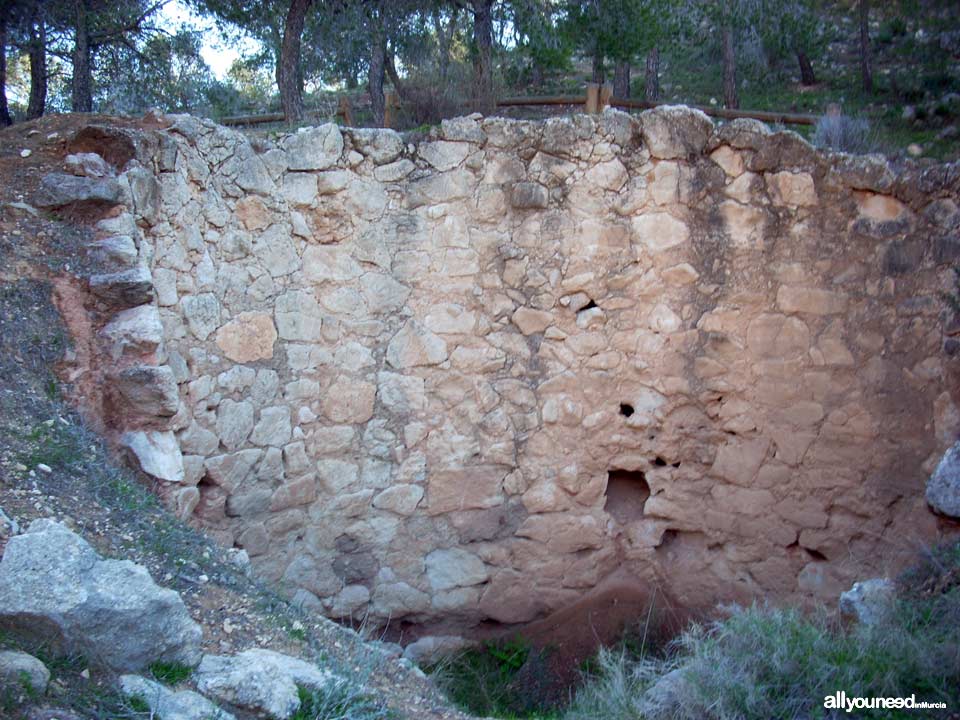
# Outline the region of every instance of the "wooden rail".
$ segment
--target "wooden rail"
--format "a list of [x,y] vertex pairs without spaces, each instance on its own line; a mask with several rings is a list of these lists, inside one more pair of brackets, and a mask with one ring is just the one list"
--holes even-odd
[[[526,106],[582,106],[587,113],[595,114],[607,106],[645,110],[672,103],[612,97],[610,86],[587,83],[585,95],[567,95],[528,97],[507,97],[497,101],[497,107]],[[708,106],[690,106],[710,116],[726,119],[748,118],[776,124],[814,125],[818,121],[815,115],[755,110],[738,110]],[[263,115],[245,115],[225,117],[218,121],[223,125],[232,126],[284,122],[284,113],[271,113]],[[400,107],[399,96],[394,92],[387,92],[385,96],[385,127],[391,126],[396,108]],[[347,126],[353,125],[352,110],[349,98],[341,96],[336,116]],[[320,117],[319,113],[306,113],[306,115]]]

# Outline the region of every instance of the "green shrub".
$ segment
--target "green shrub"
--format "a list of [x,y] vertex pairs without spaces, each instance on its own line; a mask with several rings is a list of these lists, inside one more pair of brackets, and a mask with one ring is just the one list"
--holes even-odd
[[490,641],[446,659],[429,670],[439,686],[457,706],[475,715],[508,718],[550,717],[552,713],[544,708],[544,684],[547,680],[544,653],[534,650],[522,637],[509,640]]
[[181,663],[171,662],[155,662],[148,667],[154,679],[164,684],[174,686],[186,681],[192,674],[192,668]]
[[[757,606],[736,610],[727,618],[709,625],[693,625],[674,644],[670,659],[633,658],[626,651],[600,653],[597,673],[586,680],[564,717],[574,719],[636,720],[642,716],[642,695],[659,677],[675,667],[682,667],[687,690],[668,716],[688,720],[758,720],[832,717],[823,706],[824,698],[842,690],[850,697],[903,697],[914,695],[918,701],[945,702],[950,709],[960,704],[960,552],[960,542],[929,552],[920,564],[900,579],[898,596],[887,619],[875,625],[845,626],[823,607],[807,615],[798,609]],[[897,717],[895,711],[865,710],[857,717],[885,719]],[[910,717],[937,717],[914,709]]]
[[392,712],[370,698],[360,689],[360,685],[347,682],[339,682],[324,691],[314,691],[298,686],[298,694],[300,701],[300,707],[290,720],[386,720],[393,717]]

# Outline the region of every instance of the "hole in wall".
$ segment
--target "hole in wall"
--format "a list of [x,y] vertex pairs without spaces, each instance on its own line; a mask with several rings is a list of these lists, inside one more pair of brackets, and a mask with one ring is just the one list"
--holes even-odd
[[635,411],[633,405],[626,403],[621,403],[619,407],[620,411],[620,414],[626,417],[629,417],[633,415]]
[[663,467],[667,465],[667,463],[662,457],[658,456],[657,456],[654,461],[654,465],[658,467]]
[[616,521],[622,524],[626,524],[643,518],[644,506],[651,493],[644,474],[638,471],[612,470],[608,473],[608,479],[606,489],[606,500],[604,508]]
[[812,560],[817,561],[827,561],[828,558],[821,552],[817,550],[809,548],[804,547],[803,549]]
[[590,299],[588,303],[582,307],[577,311],[578,313],[598,307],[598,306],[593,299]]

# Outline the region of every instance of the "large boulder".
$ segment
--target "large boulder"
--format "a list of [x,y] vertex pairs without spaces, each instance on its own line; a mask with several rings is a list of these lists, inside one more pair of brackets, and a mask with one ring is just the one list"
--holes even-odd
[[116,671],[132,671],[141,669],[156,661],[177,662],[192,666],[200,661],[201,628],[191,618],[178,593],[156,586],[145,568],[130,561],[105,560],[82,538],[57,522],[43,518],[33,522],[25,534],[12,537],[7,544],[0,567],[0,627],[52,643],[60,652],[82,654],[92,662]]
[[844,592],[840,595],[839,606],[842,615],[864,625],[873,625],[879,623],[885,618],[892,608],[895,597],[895,589],[893,584],[890,580],[883,578],[874,578],[868,580],[855,583],[850,590]]
[[42,179],[34,201],[35,206],[47,208],[56,208],[71,205],[117,205],[123,200],[123,192],[117,181],[111,178],[91,178],[62,173],[51,173]]
[[665,159],[685,158],[701,154],[713,130],[713,123],[703,112],[684,106],[670,106],[664,105],[640,113],[641,130],[644,142],[653,158]]
[[237,707],[262,713],[279,720],[284,720],[296,713],[300,706],[298,686],[314,691],[323,691],[342,681],[330,672],[319,668],[314,664],[270,650],[255,648],[230,656],[205,655],[193,676],[200,692]]
[[234,720],[234,716],[220,709],[213,703],[196,692],[188,691],[175,692],[158,683],[136,675],[124,675],[119,678],[121,692],[129,698],[136,698],[146,703],[154,717],[158,717],[164,720]]
[[933,474],[927,482],[926,491],[926,501],[934,511],[952,518],[960,518],[960,441],[945,453]]

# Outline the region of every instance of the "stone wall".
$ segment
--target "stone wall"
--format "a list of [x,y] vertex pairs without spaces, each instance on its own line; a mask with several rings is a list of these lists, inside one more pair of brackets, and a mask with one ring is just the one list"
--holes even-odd
[[248,552],[258,573],[319,613],[434,626],[533,620],[615,582],[662,590],[680,607],[756,597],[832,599],[853,580],[893,570],[902,555],[950,528],[923,503],[924,477],[958,434],[960,416],[948,390],[939,291],[950,286],[949,264],[960,256],[957,166],[891,168],[880,157],[821,156],[797,136],[744,120],[720,126],[686,108],[663,108],[633,117],[618,112],[533,123],[475,116],[448,121],[415,147],[393,131],[342,130],[331,124],[257,142],[196,118],[175,116],[135,140],[137,157],[116,181],[126,204],[99,222],[95,252],[109,268],[89,282],[98,340],[87,371],[107,380],[100,414],[180,514]]

